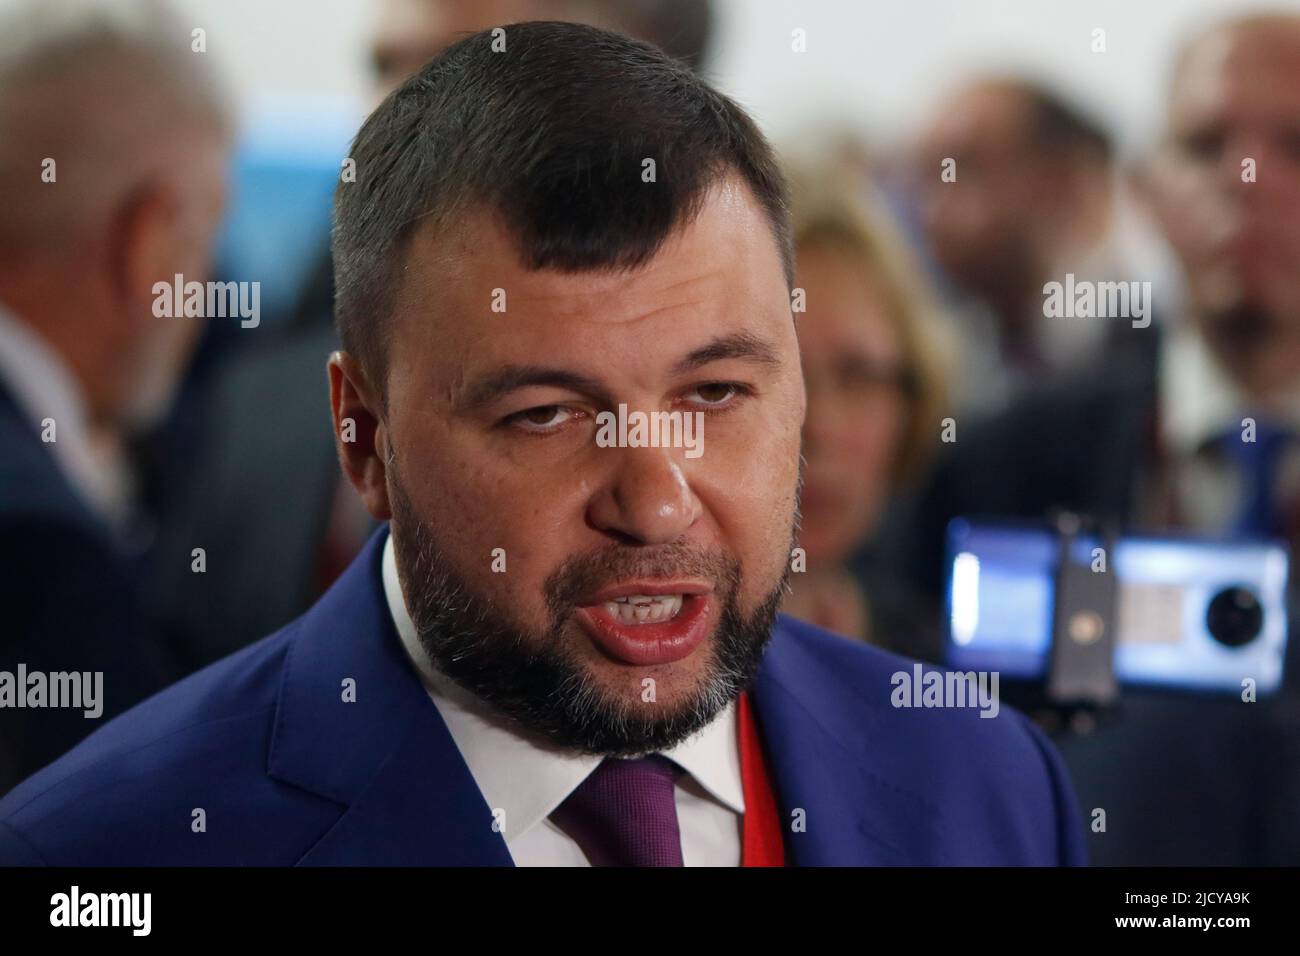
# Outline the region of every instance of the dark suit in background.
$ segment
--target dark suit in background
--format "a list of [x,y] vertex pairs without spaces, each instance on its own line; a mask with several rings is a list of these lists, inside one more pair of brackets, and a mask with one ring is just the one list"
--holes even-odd
[[139,592],[137,558],[124,552],[102,519],[89,509],[63,475],[49,450],[0,382],[0,542],[0,669],[15,675],[20,663],[30,672],[102,672],[103,716],[86,719],[83,708],[0,708],[0,794],[51,761],[116,714],[157,691],[177,676],[162,632],[145,612]]
[[[332,508],[340,483],[329,410],[325,362],[337,343],[332,325],[326,324],[233,356],[215,379],[205,405],[199,450],[187,497],[158,545],[155,599],[186,640],[185,654],[191,667],[206,665],[284,625],[309,607],[329,583],[329,536]],[[191,571],[193,548],[204,548],[207,569],[202,574]],[[356,551],[339,555],[336,571],[341,569]]]

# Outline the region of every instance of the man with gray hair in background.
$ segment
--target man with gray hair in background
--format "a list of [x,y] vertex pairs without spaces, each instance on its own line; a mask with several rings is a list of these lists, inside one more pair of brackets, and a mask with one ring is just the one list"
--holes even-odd
[[[31,674],[103,673],[103,716],[112,716],[165,685],[174,676],[161,632],[150,623],[137,595],[140,536],[133,532],[133,475],[123,448],[131,434],[161,419],[202,327],[202,317],[159,317],[155,313],[154,283],[207,280],[214,236],[223,211],[231,126],[201,53],[191,49],[191,31],[154,0],[72,1],[53,4],[26,1],[0,10],[0,178],[5,202],[0,224],[0,450],[0,670]],[[0,710],[0,794],[96,728],[78,709],[51,709],[20,686]]]

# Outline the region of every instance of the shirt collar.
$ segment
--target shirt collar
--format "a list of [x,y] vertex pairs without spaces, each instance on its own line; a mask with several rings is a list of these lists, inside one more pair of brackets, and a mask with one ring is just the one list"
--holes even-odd
[[1264,406],[1250,402],[1212,353],[1197,330],[1181,325],[1168,332],[1158,372],[1161,428],[1163,442],[1175,455],[1192,455],[1230,429],[1240,430],[1242,417],[1254,413],[1268,412],[1276,416],[1279,422],[1300,433],[1300,389],[1294,390]]
[[[507,844],[547,818],[601,762],[603,757],[566,751],[536,737],[527,735],[492,710],[489,706],[442,674],[423,650],[403,598],[390,531],[382,557],[382,578],[388,607],[404,647],[491,809],[505,811]],[[714,799],[740,815],[744,810],[735,701],[697,734],[663,753],[686,771]]]

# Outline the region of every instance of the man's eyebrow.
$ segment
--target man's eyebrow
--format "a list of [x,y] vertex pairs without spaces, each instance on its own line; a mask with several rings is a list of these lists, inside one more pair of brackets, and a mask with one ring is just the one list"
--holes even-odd
[[598,380],[574,372],[545,366],[525,364],[508,364],[467,385],[454,401],[456,407],[463,410],[471,410],[483,407],[516,390],[535,386],[561,388],[596,396],[603,395],[605,390]]
[[739,359],[748,360],[771,366],[780,366],[781,360],[775,347],[768,341],[750,332],[738,332],[718,337],[711,342],[692,351],[673,366],[672,374],[681,375],[713,362],[728,359]]
[[[508,364],[465,386],[454,400],[455,407],[467,411],[481,408],[516,390],[531,387],[551,387],[570,390],[600,398],[606,396],[607,389],[602,382],[586,375],[553,367],[529,364]],[[675,363],[671,371],[674,376],[679,376],[713,362],[728,359],[745,359],[773,366],[781,365],[775,346],[748,331],[722,336],[694,350]]]

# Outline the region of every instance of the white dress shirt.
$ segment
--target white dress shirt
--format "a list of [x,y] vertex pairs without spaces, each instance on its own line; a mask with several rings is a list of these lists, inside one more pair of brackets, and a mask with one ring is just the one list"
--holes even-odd
[[133,488],[129,469],[115,444],[94,441],[80,385],[62,358],[31,328],[0,306],[0,380],[36,432],[43,433],[46,418],[54,422],[53,441],[46,443],[58,468],[87,506],[115,528],[129,516]]
[[[403,598],[391,534],[382,557],[383,584],[388,607],[403,644],[489,807],[503,817],[503,837],[517,866],[590,866],[578,844],[547,818],[601,762],[602,757],[564,751],[539,738],[527,737],[483,702],[437,671],[421,646]],[[739,866],[744,802],[740,768],[736,706],[734,702],[700,732],[663,754],[687,772],[678,776],[675,792],[684,866]]]

